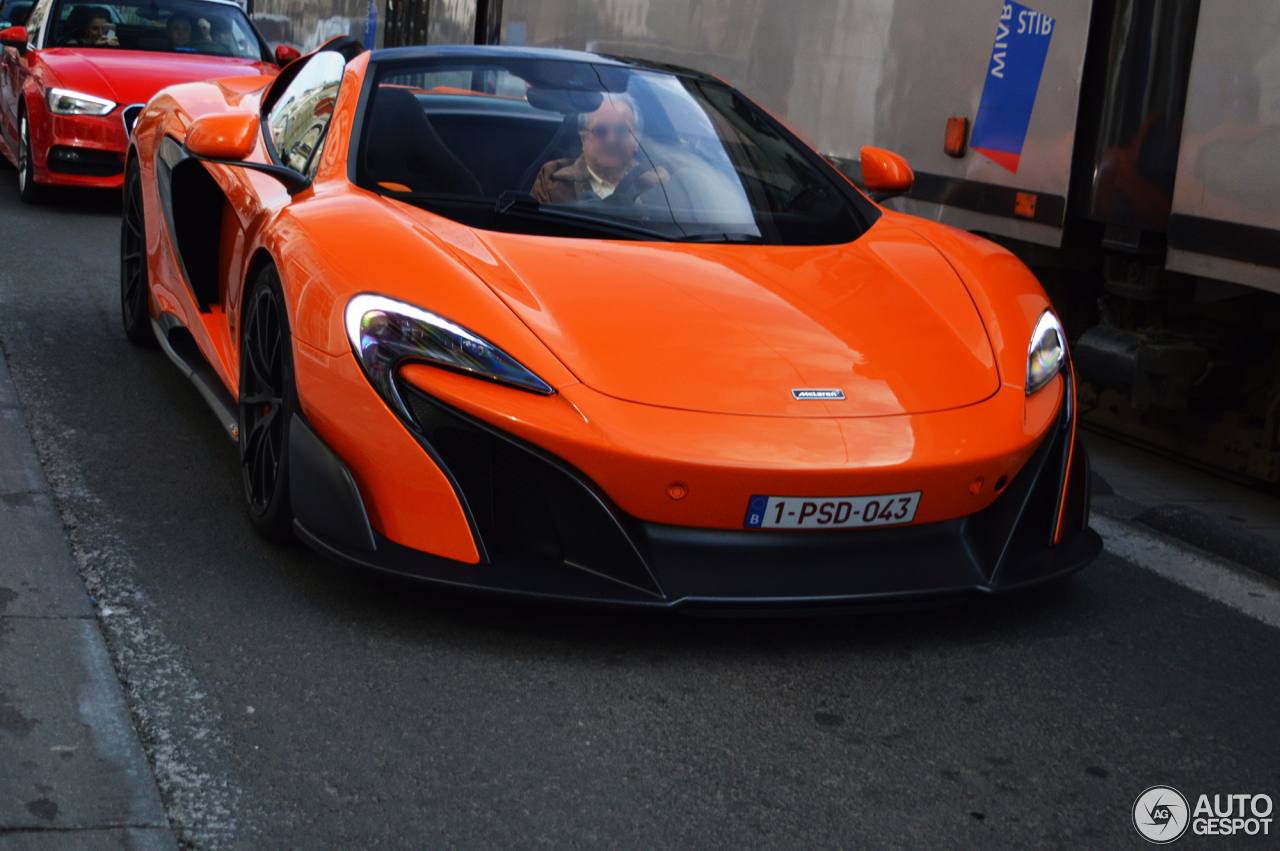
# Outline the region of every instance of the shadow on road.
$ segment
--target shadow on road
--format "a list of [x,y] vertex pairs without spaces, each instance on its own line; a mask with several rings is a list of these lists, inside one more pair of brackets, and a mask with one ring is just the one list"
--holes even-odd
[[[113,216],[119,216],[122,208],[122,194],[120,190],[91,189],[79,189],[56,186],[46,188],[45,196],[38,204],[30,205],[26,209],[57,213],[62,211],[78,214]],[[7,161],[0,157],[0,192],[11,193],[16,199],[18,192],[17,173]]]
[[784,617],[699,617],[686,614],[550,604],[440,589],[418,581],[376,574],[335,565],[299,545],[278,561],[289,565],[286,580],[312,605],[328,609],[328,616],[341,621],[363,621],[367,630],[391,632],[398,641],[456,648],[491,645],[496,653],[515,645],[528,652],[562,655],[567,649],[618,664],[627,656],[749,658],[859,652],[892,652],[908,660],[912,649],[950,649],[999,641],[1031,639],[1070,630],[1082,620],[1097,617],[1101,603],[1097,588],[1077,577],[1013,596],[997,598],[977,596],[939,608],[890,612],[876,611]]

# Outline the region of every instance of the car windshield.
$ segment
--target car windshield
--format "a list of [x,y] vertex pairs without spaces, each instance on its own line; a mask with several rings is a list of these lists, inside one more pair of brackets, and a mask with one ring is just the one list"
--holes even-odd
[[854,191],[838,184],[839,176],[793,142],[789,134],[728,86],[703,78],[638,67],[554,60],[486,57],[482,59],[441,58],[379,63],[357,158],[357,181],[361,186],[476,227],[495,230],[664,240],[805,245],[849,243],[866,228]]
[[53,12],[54,29],[49,46],[66,46],[182,53],[245,58],[259,61],[263,60],[263,48],[257,35],[242,11],[231,5],[173,0],[140,0],[124,3],[96,4],[60,0]]

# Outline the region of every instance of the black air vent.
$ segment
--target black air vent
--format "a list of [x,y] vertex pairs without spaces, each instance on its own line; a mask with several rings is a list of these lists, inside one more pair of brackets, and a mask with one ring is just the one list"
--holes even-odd
[[478,534],[492,562],[562,563],[588,570],[653,594],[661,593],[622,524],[628,521],[588,480],[568,464],[490,426],[479,423],[419,391],[402,385],[401,392],[422,429],[422,436],[452,476],[468,506]]
[[47,167],[51,172],[75,175],[105,177],[123,173],[123,165],[120,155],[114,152],[95,149],[63,146],[55,146],[50,149],[47,159]]
[[145,107],[145,105],[139,104],[125,107],[122,113],[122,119],[126,130],[126,134],[130,134],[139,116]]

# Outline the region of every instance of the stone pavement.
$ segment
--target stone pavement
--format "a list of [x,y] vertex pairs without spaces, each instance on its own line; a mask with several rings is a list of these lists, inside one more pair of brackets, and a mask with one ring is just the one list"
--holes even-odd
[[176,848],[151,770],[138,739],[92,605],[71,554],[63,524],[28,433],[5,360],[0,355],[0,851],[35,849],[156,851]]

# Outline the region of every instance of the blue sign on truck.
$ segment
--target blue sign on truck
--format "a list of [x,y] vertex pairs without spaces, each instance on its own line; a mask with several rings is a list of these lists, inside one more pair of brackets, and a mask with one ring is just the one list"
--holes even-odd
[[987,75],[970,141],[971,147],[1016,174],[1035,101],[1055,21],[1016,2],[1004,2]]

